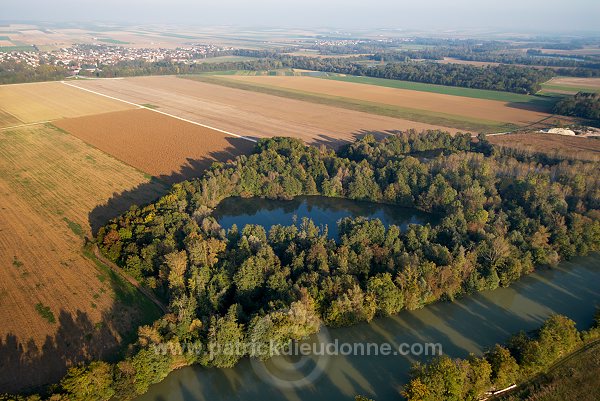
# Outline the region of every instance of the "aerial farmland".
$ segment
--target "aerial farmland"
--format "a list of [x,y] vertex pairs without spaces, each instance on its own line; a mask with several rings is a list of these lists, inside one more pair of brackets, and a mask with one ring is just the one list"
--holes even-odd
[[[600,338],[598,302],[600,231],[600,36],[592,32],[536,33],[533,20],[527,31],[459,26],[440,28],[456,7],[446,7],[435,23],[435,6],[425,9],[417,28],[398,21],[414,12],[397,2],[380,7],[364,4],[364,14],[333,0],[288,9],[248,3],[234,12],[221,4],[145,1],[144,5],[92,3],[66,9],[57,1],[34,5],[49,21],[22,23],[29,0],[7,0],[0,23],[0,401],[189,401],[194,400],[355,401],[467,401],[522,394],[536,400],[555,390],[546,380],[583,355],[567,379],[588,378],[557,399],[591,399],[600,387],[600,365],[589,362]],[[291,357],[276,355],[288,346],[333,341],[356,346],[349,354]],[[318,28],[254,27],[245,24],[280,13],[277,24],[302,16],[328,23]],[[585,29],[596,30],[591,1],[576,19],[566,14],[577,7],[569,4],[560,20],[588,21]],[[84,21],[114,15],[142,20],[155,14],[157,24]],[[361,25],[376,11],[372,26],[328,25],[349,11]],[[224,7],[222,26],[213,26],[212,8]],[[382,354],[362,355],[361,346],[377,345]],[[433,346],[434,354],[413,352],[413,346]],[[80,22],[52,21],[71,12]],[[161,22],[162,14],[177,13],[176,23]],[[503,3],[488,20],[494,23],[506,7]],[[472,0],[472,15],[486,5]],[[399,353],[384,354],[386,345]]]

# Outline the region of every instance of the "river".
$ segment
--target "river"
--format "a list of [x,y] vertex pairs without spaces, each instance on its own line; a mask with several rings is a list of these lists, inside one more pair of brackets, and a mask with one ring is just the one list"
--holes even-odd
[[[391,350],[398,350],[401,344],[440,343],[444,353],[453,357],[464,357],[471,353],[479,354],[492,344],[505,342],[510,335],[521,330],[529,331],[538,328],[547,317],[554,313],[564,314],[575,321],[579,329],[586,329],[591,324],[595,307],[600,301],[600,255],[596,254],[564,262],[554,269],[543,269],[524,278],[511,286],[466,297],[452,303],[440,302],[416,311],[404,311],[394,316],[346,328],[323,330],[331,343],[363,344],[367,343],[390,344]],[[162,382],[154,386],[137,401],[245,400],[291,401],[352,400],[358,393],[381,401],[398,400],[401,387],[406,382],[411,362],[430,358],[423,356],[400,356],[397,351],[395,355],[348,355],[295,357],[277,356],[265,363],[243,359],[236,367],[229,369],[204,368],[199,366],[187,367],[173,372]],[[280,222],[282,204],[275,203],[270,207],[250,209],[246,205],[219,215],[221,219],[234,219],[236,213],[245,217],[235,222],[241,227],[247,223],[247,218],[268,215],[269,210],[276,214],[273,221]],[[294,200],[295,208],[288,202],[286,214],[302,216],[302,208],[308,210],[322,209],[322,205],[312,204],[310,199],[302,198]],[[309,215],[319,224],[329,224],[339,218],[344,209],[338,201],[339,210],[324,210],[325,221],[315,218],[323,211]],[[378,217],[385,217],[388,224],[393,223],[379,205],[366,205]],[[365,204],[353,202],[343,215],[356,215]],[[326,340],[323,335],[310,339],[309,343]],[[423,214],[413,218],[423,221]]]

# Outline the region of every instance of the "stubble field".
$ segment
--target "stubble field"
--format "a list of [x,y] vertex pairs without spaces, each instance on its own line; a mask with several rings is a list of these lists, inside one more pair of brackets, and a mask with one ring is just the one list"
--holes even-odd
[[528,109],[521,107],[512,107],[511,103],[484,99],[478,99],[401,89],[309,77],[231,76],[226,76],[225,79],[248,83],[269,86],[351,99],[396,106],[403,108],[420,110],[433,116],[437,116],[449,118],[453,117],[458,121],[464,118],[465,124],[470,121],[480,121],[491,125],[507,123],[521,126],[532,124],[551,116],[532,107]]
[[578,92],[593,92],[600,93],[600,78],[588,78],[566,77],[555,77],[543,84],[542,85],[542,93],[553,93],[551,92],[562,94],[575,94]]
[[132,287],[105,267],[100,266],[83,252],[84,237],[91,237],[91,227],[127,209],[132,201],[147,202],[159,196],[166,189],[160,184],[151,183],[145,175],[77,139],[51,126],[40,125],[0,131],[0,207],[2,211],[0,222],[0,338],[0,393],[36,387],[59,379],[69,365],[89,358],[110,357],[124,340],[129,341],[139,324],[157,316],[156,308]]
[[[77,89],[58,82],[46,82],[44,83],[5,85],[0,87],[0,110],[23,123],[31,123],[69,117],[76,117],[106,112],[133,109],[135,106],[120,102],[81,91]],[[4,123],[3,126],[14,125],[14,122]],[[5,120],[0,114],[0,122]]]
[[291,136],[299,138],[308,143],[336,146],[346,143],[367,132],[381,132],[403,130],[413,128],[417,130],[440,129],[455,132],[462,130],[433,124],[422,123],[304,101],[292,99],[169,76],[151,77],[129,78],[121,80],[96,80],[75,82],[74,85],[138,104],[150,104],[158,106],[158,110],[249,137]]

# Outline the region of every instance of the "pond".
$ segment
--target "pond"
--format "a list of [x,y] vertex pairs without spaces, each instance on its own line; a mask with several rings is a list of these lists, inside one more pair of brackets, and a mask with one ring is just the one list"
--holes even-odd
[[228,229],[235,223],[240,230],[247,224],[258,224],[264,226],[267,232],[271,227],[278,224],[284,225],[299,224],[304,216],[312,219],[317,226],[327,227],[329,236],[337,240],[339,236],[337,222],[344,217],[354,217],[363,216],[371,219],[378,218],[387,226],[394,224],[405,230],[409,224],[416,224],[435,223],[435,216],[415,209],[355,200],[317,196],[301,196],[290,200],[275,200],[256,198],[243,198],[233,197],[223,200],[214,211],[213,215],[224,229]]

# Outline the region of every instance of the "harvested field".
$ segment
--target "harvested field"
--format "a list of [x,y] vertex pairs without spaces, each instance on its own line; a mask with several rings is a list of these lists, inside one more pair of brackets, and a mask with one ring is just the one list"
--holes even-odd
[[130,78],[122,80],[94,80],[73,82],[74,85],[138,104],[152,104],[158,106],[158,110],[245,136],[258,137],[269,137],[279,135],[297,137],[309,143],[337,146],[353,139],[367,132],[381,132],[414,128],[418,130],[431,129],[440,129],[455,132],[460,130],[437,125],[421,123],[335,107],[231,88],[169,76],[165,77],[150,77]]
[[520,125],[527,125],[548,117],[548,114],[533,110],[511,107],[509,103],[482,99],[462,98],[454,96],[383,87],[379,86],[305,77],[259,77],[226,76],[227,79],[241,81],[247,83],[279,87],[299,91],[316,93],[339,97],[356,99],[365,101],[446,114],[452,116],[463,116],[468,118]]
[[515,104],[514,107],[521,107],[543,111],[551,109],[554,104],[552,100],[544,97],[506,92],[453,86],[449,86],[417,82],[380,78],[348,75],[327,73],[321,78],[348,82],[366,84],[391,88],[408,90],[438,94],[442,94],[469,98],[491,100]]
[[548,81],[542,85],[544,92],[570,93],[573,94],[579,92],[600,92],[600,78],[587,78],[565,77],[556,77]]
[[133,203],[150,202],[166,190],[161,184],[151,183],[144,174],[87,145],[82,141],[50,126],[39,126],[0,131],[0,207],[2,211],[0,222],[0,324],[0,392],[14,392],[58,381],[70,364],[90,358],[111,357],[123,342],[131,341],[139,324],[153,320],[158,313],[153,304],[107,268],[99,265],[83,252],[84,236],[91,236],[91,224],[97,224],[121,213]]
[[55,121],[55,125],[99,149],[140,170],[171,183],[198,176],[215,161],[225,161],[241,154],[250,153],[254,147],[254,143],[245,139],[239,138],[170,117],[145,109],[140,109]]
[[16,125],[23,123],[20,121],[12,115],[4,111],[0,110],[0,128],[13,126]]
[[136,108],[134,106],[81,91],[58,82],[49,82],[45,83],[21,84],[0,86],[0,110],[11,115],[25,123],[44,121],[68,117],[77,117],[81,116]]
[[535,153],[544,153],[553,156],[584,160],[600,161],[600,139],[540,133],[513,134],[490,136],[488,138],[493,144],[517,149]]

